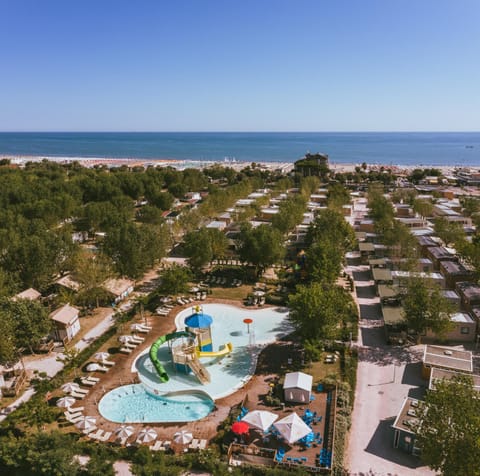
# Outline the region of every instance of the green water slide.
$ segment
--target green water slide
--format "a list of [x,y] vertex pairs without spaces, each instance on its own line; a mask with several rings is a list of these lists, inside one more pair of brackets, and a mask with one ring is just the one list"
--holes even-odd
[[161,336],[153,343],[150,349],[149,355],[152,362],[159,376],[161,383],[169,381],[169,377],[165,369],[158,359],[157,355],[159,349],[161,345],[170,340],[179,338],[183,337],[194,338],[194,334],[184,331],[176,332]]

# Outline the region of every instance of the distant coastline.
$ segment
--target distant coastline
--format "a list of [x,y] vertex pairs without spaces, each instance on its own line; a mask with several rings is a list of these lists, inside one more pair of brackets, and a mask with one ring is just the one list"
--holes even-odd
[[416,166],[429,167],[435,166],[480,167],[480,133],[266,133],[63,133],[0,133],[0,155],[10,157],[44,157],[50,160],[97,160],[134,161],[178,164],[183,161],[197,165],[222,162],[235,163],[292,163],[301,158],[306,152],[328,154],[331,162],[337,164],[372,164],[396,167]]

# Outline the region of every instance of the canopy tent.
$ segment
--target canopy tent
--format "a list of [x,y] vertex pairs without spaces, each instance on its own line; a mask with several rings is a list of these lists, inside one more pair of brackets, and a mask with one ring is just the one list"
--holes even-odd
[[278,419],[278,415],[268,411],[262,410],[255,410],[248,413],[243,417],[241,421],[248,423],[252,427],[256,428],[262,431],[265,431]]
[[300,439],[304,437],[313,430],[295,413],[293,413],[278,421],[273,424],[274,426],[286,441],[290,444],[294,443]]
[[193,434],[190,432],[186,430],[182,430],[174,434],[174,442],[175,442],[179,444],[189,444],[193,439]]
[[290,402],[305,403],[310,401],[311,392],[313,380],[313,376],[300,372],[291,372],[286,374],[283,387],[284,389],[284,397],[286,402]]

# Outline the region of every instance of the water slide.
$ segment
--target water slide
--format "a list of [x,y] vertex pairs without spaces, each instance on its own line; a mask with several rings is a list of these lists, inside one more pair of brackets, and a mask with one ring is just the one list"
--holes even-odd
[[149,354],[151,360],[159,376],[161,382],[163,383],[168,381],[169,377],[165,369],[158,359],[157,355],[160,347],[162,345],[166,342],[173,339],[184,337],[195,338],[194,334],[184,331],[176,332],[161,336],[153,343],[150,349]]
[[209,352],[199,351],[197,353],[198,357],[219,357],[224,356],[232,352],[234,346],[230,343],[228,343],[223,346],[223,348],[218,350],[219,351],[213,351]]

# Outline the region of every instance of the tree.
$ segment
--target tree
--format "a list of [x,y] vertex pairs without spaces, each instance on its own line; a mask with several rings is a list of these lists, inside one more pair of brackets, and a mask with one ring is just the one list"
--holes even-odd
[[52,328],[52,322],[48,314],[48,310],[37,301],[25,299],[12,300],[4,298],[0,302],[0,321],[6,324],[10,322],[13,327],[15,349],[19,349],[25,347],[30,349],[33,354],[33,349],[40,341],[44,337],[49,334]]
[[436,235],[440,237],[447,246],[454,245],[461,242],[465,240],[465,233],[462,224],[457,222],[451,222],[446,219],[442,217],[438,217],[435,221],[434,228]]
[[441,338],[451,329],[452,325],[450,320],[450,316],[454,310],[452,305],[444,296],[441,291],[437,286],[429,287],[425,279],[417,277],[408,278],[406,287],[403,293],[403,312],[409,329],[414,332],[419,340],[421,335],[428,329],[432,330],[436,334]]
[[238,251],[241,262],[251,263],[255,266],[257,274],[269,266],[282,260],[285,254],[284,242],[282,233],[276,229],[268,225],[263,225],[253,228],[248,224],[242,224],[240,234],[238,239],[239,247]]
[[414,199],[413,202],[413,210],[421,216],[423,220],[428,217],[432,216],[433,212],[433,205],[431,201],[422,199]]
[[313,283],[307,286],[301,285],[297,286],[295,294],[289,296],[290,319],[300,334],[304,339],[327,339],[333,337],[336,327],[351,311],[351,305],[342,289],[337,286],[325,286],[319,283]]
[[161,280],[160,291],[165,294],[172,294],[172,295],[184,293],[188,291],[188,282],[192,279],[192,275],[189,269],[183,266],[174,265],[164,270],[161,276]]
[[340,273],[344,255],[341,248],[337,246],[334,242],[323,241],[321,242],[315,242],[307,251],[307,268],[311,280],[325,284],[334,284],[336,281]]
[[334,183],[328,187],[328,206],[332,208],[339,209],[343,208],[341,207],[350,203],[350,194],[347,188],[342,185],[338,183]]
[[272,226],[284,234],[291,230],[303,220],[303,215],[306,210],[306,200],[301,195],[288,198],[280,203],[278,213],[272,217]]
[[449,380],[445,380],[435,383],[435,389],[427,391],[425,401],[419,409],[420,422],[416,431],[417,442],[422,452],[421,457],[426,464],[444,476],[454,476],[463,475],[476,476],[480,475],[480,404],[479,393],[474,389],[472,377],[465,375],[459,375]]
[[208,229],[203,227],[198,230],[187,233],[184,238],[184,254],[188,257],[190,266],[197,271],[214,259],[222,257],[225,253],[228,246],[228,241],[224,234],[219,230],[215,229]]

